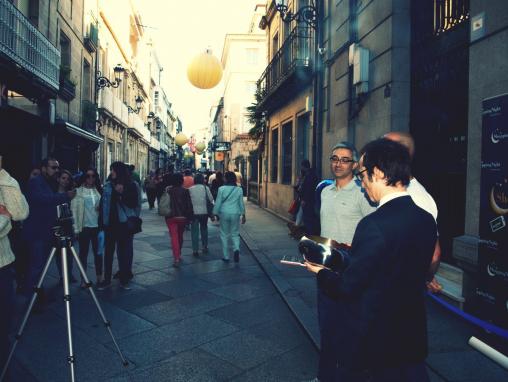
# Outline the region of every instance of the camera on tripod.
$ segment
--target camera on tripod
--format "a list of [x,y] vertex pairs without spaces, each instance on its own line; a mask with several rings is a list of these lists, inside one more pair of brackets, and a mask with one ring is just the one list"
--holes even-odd
[[64,203],[56,206],[57,212],[57,219],[53,228],[52,228],[56,237],[66,237],[68,238],[73,237],[74,233],[74,227],[73,229],[74,221],[72,212],[68,203]]

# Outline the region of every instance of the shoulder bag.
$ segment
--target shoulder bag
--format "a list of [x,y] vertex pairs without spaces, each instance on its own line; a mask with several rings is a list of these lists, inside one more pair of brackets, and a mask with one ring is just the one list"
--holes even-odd
[[165,191],[161,196],[161,197],[158,204],[158,213],[161,217],[162,216],[166,217],[171,215],[171,202],[169,192]]

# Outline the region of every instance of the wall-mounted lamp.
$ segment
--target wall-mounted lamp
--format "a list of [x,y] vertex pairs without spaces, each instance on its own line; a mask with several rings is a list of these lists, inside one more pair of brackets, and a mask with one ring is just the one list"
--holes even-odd
[[119,85],[121,81],[121,74],[126,70],[120,65],[118,65],[114,67],[115,81],[110,81],[107,77],[103,76],[101,72],[99,71],[96,72],[96,83],[97,89],[101,89],[105,87],[110,87],[117,88]]
[[296,13],[292,13],[287,4],[287,0],[275,0],[275,5],[276,9],[280,14],[282,21],[286,23],[289,23],[295,20],[299,23],[300,22],[304,22],[312,28],[316,30],[317,16],[317,8],[313,5],[309,5],[300,7]]
[[143,101],[144,101],[142,97],[138,95],[135,99],[136,107],[136,109],[133,109],[131,106],[127,105],[128,111],[130,113],[134,113],[138,114],[140,111],[141,110]]

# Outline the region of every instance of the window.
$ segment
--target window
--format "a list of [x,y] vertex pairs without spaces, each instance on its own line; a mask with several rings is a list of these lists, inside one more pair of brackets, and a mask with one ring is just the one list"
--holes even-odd
[[292,174],[292,161],[293,157],[292,146],[292,130],[293,126],[292,122],[287,122],[282,127],[282,183],[287,184],[291,184]]
[[247,81],[246,83],[245,81],[245,93],[250,96],[254,96],[257,89],[257,87],[256,82]]
[[122,152],[122,147],[121,143],[117,143],[116,146],[116,160],[119,161],[123,161]]
[[259,50],[256,48],[247,48],[246,51],[247,64],[250,65],[257,65],[258,63],[258,56]]
[[308,146],[310,139],[309,135],[310,131],[310,114],[306,112],[306,114],[299,116],[297,120],[296,143],[296,167],[297,173],[299,173],[301,161],[308,158]]
[[156,109],[159,105],[159,91],[154,91],[154,106]]
[[82,99],[85,100],[91,100],[91,88],[90,84],[91,78],[91,68],[89,63],[85,60],[83,62],[83,74],[82,95]]
[[271,164],[272,168],[271,175],[271,182],[276,183],[278,179],[278,129],[273,129],[272,132],[272,137],[271,144],[272,148],[271,157]]
[[68,68],[70,73],[71,53],[70,39],[61,31],[60,34],[60,42],[61,62],[61,66],[64,67]]

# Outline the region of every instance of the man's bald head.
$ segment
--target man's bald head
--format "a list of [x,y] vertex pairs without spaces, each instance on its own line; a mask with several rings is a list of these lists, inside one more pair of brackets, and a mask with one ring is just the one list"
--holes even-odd
[[415,145],[413,137],[408,133],[404,132],[393,131],[388,133],[383,136],[385,138],[399,143],[406,147],[408,149],[410,156],[411,160],[413,158],[415,150]]

